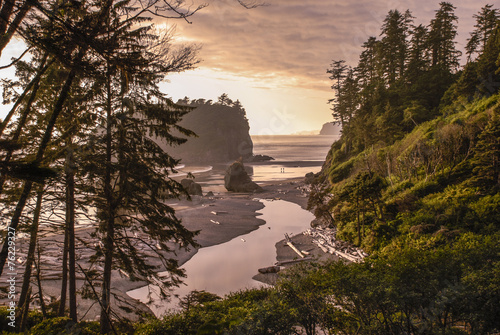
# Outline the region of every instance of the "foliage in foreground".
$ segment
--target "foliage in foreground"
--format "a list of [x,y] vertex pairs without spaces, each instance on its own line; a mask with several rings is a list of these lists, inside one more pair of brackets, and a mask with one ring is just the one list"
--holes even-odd
[[463,235],[450,245],[443,237],[432,241],[416,241],[412,244],[394,246],[391,252],[359,264],[348,264],[341,262],[334,262],[324,265],[311,264],[299,265],[285,272],[275,288],[244,291],[232,294],[226,298],[192,306],[176,313],[170,313],[161,320],[153,320],[140,326],[135,334],[296,334],[299,329],[307,334],[315,334],[319,329],[336,334],[487,334],[500,330],[500,233],[487,237],[469,233]]

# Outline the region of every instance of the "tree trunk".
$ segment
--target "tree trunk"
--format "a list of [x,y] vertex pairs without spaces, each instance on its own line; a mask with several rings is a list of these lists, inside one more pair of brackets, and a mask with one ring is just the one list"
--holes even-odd
[[104,268],[102,288],[102,295],[101,299],[102,303],[100,322],[101,322],[101,334],[107,334],[111,330],[111,326],[109,318],[110,312],[111,286],[111,278],[114,244],[114,231],[115,209],[115,202],[111,183],[112,175],[112,119],[112,107],[110,74],[108,72],[107,89],[107,104],[106,108],[107,114],[106,141],[106,167],[104,185],[104,190],[107,208],[107,215],[105,225],[106,236],[104,240]]
[[31,277],[31,271],[33,263],[35,259],[35,254],[37,242],[37,238],[39,223],[39,216],[40,216],[42,200],[44,191],[41,185],[37,193],[37,199],[35,208],[34,212],[33,221],[32,225],[30,229],[30,239],[26,262],[23,277],[23,281],[18,304],[21,309],[27,309],[29,305],[29,296]]
[[58,312],[58,316],[62,317],[65,313],[66,303],[67,292],[68,272],[68,249],[69,239],[68,224],[69,223],[65,222],[65,236],[63,249],[62,268],[62,280],[60,298],[60,302]]
[[362,222],[361,220],[362,224],[362,236],[364,237],[366,236],[365,231],[365,211],[363,207],[362,216],[362,220],[361,218]]
[[357,209],[357,229],[358,241],[358,245],[361,245],[361,235],[360,218],[360,213],[359,202],[357,199],[356,203]]
[[38,244],[37,253],[37,262],[35,262],[36,270],[36,275],[38,287],[40,305],[41,307],[41,311],[45,320],[47,318],[47,314],[45,304],[43,298],[43,294],[41,280],[41,274],[40,253],[40,248]]
[[30,286],[28,290],[27,295],[28,298],[25,303],[21,311],[21,318],[19,331],[22,333],[26,332],[25,331],[27,321],[29,312],[29,307],[31,300],[32,287]]
[[[5,0],[2,4],[1,8],[0,9],[0,36],[3,36],[2,37],[6,34],[9,24],[10,18],[13,12],[15,4],[15,0]],[[0,49],[0,55],[2,50],[3,49]]]
[[68,246],[69,266],[69,297],[70,317],[76,324],[77,320],[76,288],[76,275],[75,252],[75,195],[74,197],[75,191],[73,159],[72,143],[71,138],[68,140],[70,153],[68,155],[66,178],[67,190],[66,188],[67,218]]
[[[11,22],[7,29],[3,27],[2,34],[0,40],[0,56],[3,50],[7,45],[10,41],[12,37],[16,32],[18,30],[19,26],[25,17],[28,12],[33,6],[35,0],[26,0],[22,6],[17,13],[15,17]],[[1,19],[6,19],[3,15]]]
[[[15,231],[19,223],[22,212],[29,196],[32,188],[33,182],[27,181],[25,184],[19,200],[12,217],[11,222],[6,231]],[[5,240],[2,249],[0,252],[0,277],[4,267],[7,259],[8,253],[8,244]]]

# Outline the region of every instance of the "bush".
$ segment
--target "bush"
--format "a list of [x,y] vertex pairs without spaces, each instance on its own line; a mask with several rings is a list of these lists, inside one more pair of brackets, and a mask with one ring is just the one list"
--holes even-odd
[[37,325],[32,328],[30,334],[33,335],[63,335],[67,334],[90,335],[95,335],[99,334],[99,326],[97,322],[87,322],[75,323],[68,317],[55,317],[43,321]]

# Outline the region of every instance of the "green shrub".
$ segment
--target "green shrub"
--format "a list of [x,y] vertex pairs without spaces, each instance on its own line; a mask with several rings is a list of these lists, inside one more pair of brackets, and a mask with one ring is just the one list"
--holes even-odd
[[99,335],[99,324],[96,322],[88,322],[84,321],[79,323],[75,323],[68,317],[55,317],[43,321],[37,325],[32,328],[30,334],[33,335],[64,335],[68,334],[89,335]]

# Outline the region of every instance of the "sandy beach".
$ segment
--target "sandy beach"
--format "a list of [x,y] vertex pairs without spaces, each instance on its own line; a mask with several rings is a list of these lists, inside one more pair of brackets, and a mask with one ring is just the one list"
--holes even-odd
[[[307,205],[307,189],[304,184],[304,177],[285,180],[260,183],[265,192],[249,194],[222,192],[211,197],[193,196],[191,201],[183,200],[172,204],[183,223],[189,230],[201,232],[196,237],[197,242],[202,248],[226,242],[236,237],[251,232],[266,222],[259,218],[256,212],[265,206],[258,199],[279,199],[295,203],[305,209]],[[42,264],[42,281],[43,295],[47,298],[55,299],[59,297],[61,284],[60,273],[60,262],[63,239],[63,235],[52,235],[41,239],[40,244],[43,251]],[[131,314],[129,310],[135,310],[142,314],[151,314],[149,308],[136,300],[129,297],[126,292],[146,285],[143,281],[134,281],[117,271],[113,271],[112,291],[115,295],[112,302],[117,317],[125,316],[129,319],[135,320],[139,317]],[[77,262],[84,268],[89,265],[88,260],[93,251],[83,245],[82,241],[90,240],[91,227],[77,230],[77,255]],[[92,320],[98,318],[100,312],[98,303],[93,300],[78,297],[78,318]],[[324,257],[322,252],[313,244],[310,236],[299,234],[292,237],[293,242],[302,250],[310,252],[311,256]],[[197,249],[193,248],[189,250],[180,249],[172,243],[172,251],[166,256],[176,259],[181,266],[197,253]],[[276,241],[277,261],[294,260],[297,255],[281,241]],[[260,274],[255,268],[255,279],[265,283],[272,284],[276,278],[276,274]],[[80,288],[84,283],[84,277],[80,272],[77,276],[77,287]],[[19,250],[27,250],[26,242],[19,242]],[[158,261],[158,272],[165,270]],[[151,253],[149,259],[154,262],[156,257]],[[100,291],[99,282],[95,282],[96,290]],[[18,282],[18,290],[20,290],[21,278]],[[32,305],[37,308],[36,300]],[[3,301],[7,298],[0,296]],[[214,224],[215,220],[220,224]]]

